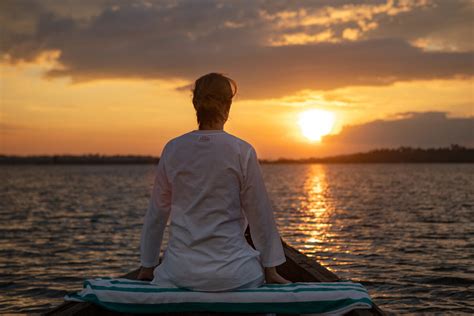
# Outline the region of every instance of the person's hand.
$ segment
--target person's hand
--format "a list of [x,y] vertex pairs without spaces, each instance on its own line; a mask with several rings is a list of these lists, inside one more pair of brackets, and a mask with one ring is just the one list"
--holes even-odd
[[266,283],[288,284],[292,282],[284,278],[281,275],[280,276],[276,270],[276,267],[265,267],[265,279]]
[[138,280],[150,281],[153,280],[154,276],[153,274],[154,270],[154,267],[141,267],[137,277]]

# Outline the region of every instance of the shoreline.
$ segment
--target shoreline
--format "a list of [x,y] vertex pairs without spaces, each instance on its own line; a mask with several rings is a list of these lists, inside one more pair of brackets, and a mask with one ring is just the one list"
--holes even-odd
[[[259,159],[260,164],[297,164],[320,163],[340,164],[341,163],[474,163],[474,148],[465,147],[457,145],[451,145],[450,147],[438,148],[428,148],[424,149],[420,148],[402,147],[390,149],[377,149],[366,152],[325,157],[320,158],[316,157],[296,159],[285,158],[273,159]],[[95,154],[73,155],[64,154],[62,155],[30,155],[26,156],[12,155],[0,155],[0,165],[65,165],[69,164],[84,165],[127,164],[155,164],[159,162],[159,157],[147,155],[107,155]]]

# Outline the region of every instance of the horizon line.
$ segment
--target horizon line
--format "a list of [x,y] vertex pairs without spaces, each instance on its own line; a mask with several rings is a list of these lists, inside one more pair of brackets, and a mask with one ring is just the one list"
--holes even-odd
[[[365,151],[359,151],[357,152],[318,157],[318,156],[294,158],[287,158],[283,157],[273,158],[259,158],[259,161],[266,162],[291,161],[298,161],[321,160],[340,158],[350,156],[374,154],[378,152],[385,152],[430,151],[474,151],[474,147],[465,146],[457,144],[452,144],[448,146],[430,147],[415,147],[409,146],[387,147],[381,147],[372,149]],[[21,159],[32,158],[30,159],[39,158],[43,158],[68,157],[75,158],[98,157],[107,159],[108,158],[124,158],[159,159],[161,157],[149,154],[109,154],[93,153],[71,154],[66,153],[58,154],[10,154],[0,153],[0,159],[11,158],[17,158]]]

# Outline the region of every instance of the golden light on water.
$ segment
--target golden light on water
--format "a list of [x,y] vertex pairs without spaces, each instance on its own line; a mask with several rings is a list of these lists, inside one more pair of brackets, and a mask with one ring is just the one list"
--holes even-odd
[[305,197],[301,204],[301,209],[304,213],[302,217],[304,222],[300,225],[307,235],[300,241],[304,244],[304,248],[308,249],[307,255],[312,256],[319,251],[324,244],[331,244],[327,242],[331,237],[330,229],[332,224],[327,220],[331,213],[326,196],[327,192],[326,171],[325,167],[321,165],[311,165],[304,185]]
[[327,111],[314,109],[303,112],[300,114],[299,123],[302,133],[305,137],[311,141],[321,141],[322,137],[328,134],[332,131],[335,122],[334,113]]

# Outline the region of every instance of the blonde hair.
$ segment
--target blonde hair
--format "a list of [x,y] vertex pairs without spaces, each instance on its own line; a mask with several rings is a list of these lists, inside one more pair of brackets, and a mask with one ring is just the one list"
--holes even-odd
[[211,124],[217,122],[226,121],[232,103],[232,99],[235,95],[237,91],[237,86],[235,81],[219,73],[210,73],[198,78],[195,82],[193,91],[193,104],[196,111],[197,119],[199,126]]

